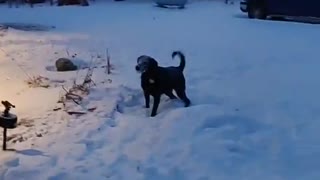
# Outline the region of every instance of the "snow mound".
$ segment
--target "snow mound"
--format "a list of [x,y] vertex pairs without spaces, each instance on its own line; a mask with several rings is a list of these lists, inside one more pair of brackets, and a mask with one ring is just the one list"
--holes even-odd
[[[50,31],[38,32],[13,30],[1,32],[0,75],[0,96],[5,98],[17,106],[14,110],[20,119],[18,128],[9,131],[10,140],[7,147],[16,149],[15,152],[1,153],[0,179],[33,179],[38,180],[53,179],[174,180],[302,180],[319,180],[320,172],[319,128],[320,124],[319,98],[320,86],[318,82],[319,66],[319,25],[272,21],[262,21],[245,18],[245,14],[241,13],[238,5],[225,5],[222,1],[206,2],[194,1],[184,11],[156,8],[149,2],[132,3],[96,2],[87,8],[71,7],[60,8],[54,7],[46,7],[9,9],[1,6],[0,22],[32,22],[36,24],[53,24],[60,28]],[[192,102],[192,106],[185,108],[180,100],[170,100],[163,95],[157,117],[150,118],[150,109],[144,109],[144,100],[140,85],[139,75],[133,70],[137,57],[142,54],[148,54],[156,58],[161,66],[179,64],[170,57],[172,50],[181,50],[186,54],[187,65],[184,71],[187,83],[187,93]],[[86,74],[86,70],[58,73],[49,67],[60,57],[72,57],[75,53],[80,60],[79,64],[84,67],[91,64],[91,56],[106,57],[106,48],[111,53],[112,74],[105,74],[105,68],[95,68],[92,77],[97,86],[93,86],[89,95],[84,97],[81,106],[71,102],[66,105],[72,110],[84,112],[82,116],[70,115],[62,111],[53,111],[62,90],[61,86],[71,87],[75,79],[79,83]],[[29,88],[25,82],[28,74],[36,76],[40,75],[48,78],[49,88]],[[101,60],[95,65],[102,66],[106,63]],[[75,21],[75,17],[81,17],[79,21]]]

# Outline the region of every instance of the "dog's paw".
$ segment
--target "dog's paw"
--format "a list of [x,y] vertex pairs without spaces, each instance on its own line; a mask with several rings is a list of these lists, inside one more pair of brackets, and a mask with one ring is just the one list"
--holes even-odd
[[156,113],[152,113],[151,116],[151,117],[155,117],[156,115]]
[[145,105],[147,106],[143,106],[148,109],[149,108],[151,107],[149,105]]
[[189,107],[191,105],[191,101],[189,100],[188,99],[185,103],[185,107]]

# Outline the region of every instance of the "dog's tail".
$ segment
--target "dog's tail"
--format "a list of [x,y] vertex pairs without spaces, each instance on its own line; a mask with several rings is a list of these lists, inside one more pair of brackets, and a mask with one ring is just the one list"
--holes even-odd
[[182,71],[183,71],[185,67],[186,63],[184,54],[182,52],[178,51],[174,51],[172,54],[172,58],[174,58],[177,54],[180,58],[180,65],[177,67]]

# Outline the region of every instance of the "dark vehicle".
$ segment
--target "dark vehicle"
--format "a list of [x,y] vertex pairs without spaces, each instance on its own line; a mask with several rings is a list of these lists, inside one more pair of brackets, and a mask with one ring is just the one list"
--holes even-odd
[[250,18],[265,19],[269,16],[273,18],[284,17],[286,16],[291,17],[311,17],[320,18],[320,0],[241,0],[240,4],[240,8],[242,12],[244,12],[248,13],[248,17]]

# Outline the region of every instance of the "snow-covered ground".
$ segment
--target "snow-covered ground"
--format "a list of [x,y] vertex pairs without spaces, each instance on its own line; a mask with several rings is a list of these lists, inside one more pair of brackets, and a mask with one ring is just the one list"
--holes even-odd
[[[5,6],[0,6],[0,22],[18,22],[39,24],[57,27],[47,32],[28,32],[11,29],[1,33],[0,46],[0,100],[8,100],[17,106],[13,111],[19,118],[19,127],[8,131],[10,139],[8,143],[9,148],[16,148],[15,152],[1,152],[0,179],[9,180],[29,179],[38,180],[76,179],[155,180],[320,180],[320,148],[319,129],[320,125],[319,80],[319,59],[320,25],[315,25],[299,23],[250,20],[240,12],[238,4],[228,5],[215,1],[192,2],[184,10],[156,8],[149,2],[112,2],[105,3],[97,2],[88,7],[37,7],[32,9],[28,6],[10,9]],[[139,55],[145,54],[155,57],[161,66],[178,65],[179,61],[170,59],[172,50],[181,50],[186,54],[187,64],[184,72],[187,80],[187,93],[193,105],[185,109],[179,100],[171,101],[163,97],[156,117],[149,118],[150,112],[143,108],[144,102],[140,87],[139,75],[135,71],[134,66]],[[63,91],[61,86],[71,87],[72,83],[75,78],[80,82],[87,71],[60,73],[51,70],[56,58],[77,54],[76,58],[90,63],[93,58],[96,63],[104,63],[106,49],[109,50],[113,67],[112,75],[106,74],[104,68],[94,69],[93,79],[96,84],[85,98],[81,106],[70,103],[72,109],[88,112],[81,116],[71,116],[62,111],[52,111],[60,105],[56,103]],[[25,81],[28,77],[40,75],[49,78],[49,88],[30,88]],[[86,111],[91,108],[97,108],[92,112]]]

